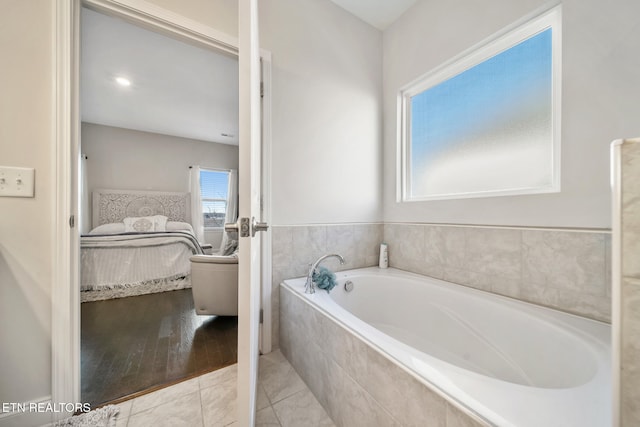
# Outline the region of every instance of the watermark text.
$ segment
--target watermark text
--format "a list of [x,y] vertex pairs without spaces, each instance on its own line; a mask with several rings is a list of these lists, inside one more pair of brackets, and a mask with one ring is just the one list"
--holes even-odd
[[36,412],[40,413],[44,412],[53,413],[64,413],[89,412],[92,406],[88,403],[63,403],[41,402],[33,402],[19,403],[3,402],[1,406],[1,413],[31,413]]

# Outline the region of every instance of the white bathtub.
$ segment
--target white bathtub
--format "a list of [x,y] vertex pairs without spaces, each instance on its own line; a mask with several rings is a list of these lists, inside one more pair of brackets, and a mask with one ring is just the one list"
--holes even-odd
[[[611,425],[610,346],[610,325],[438,280],[393,269],[366,268],[337,273],[339,284],[330,294],[318,289],[314,295],[304,295],[304,279],[289,279],[283,284],[321,311],[397,363],[419,380],[493,425],[527,427],[553,426],[564,427],[602,427]],[[343,287],[346,281],[353,282],[353,290],[347,293]]]

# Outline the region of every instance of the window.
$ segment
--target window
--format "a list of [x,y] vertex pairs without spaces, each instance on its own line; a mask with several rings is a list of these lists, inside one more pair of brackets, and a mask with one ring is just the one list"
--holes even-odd
[[425,76],[401,91],[400,140],[402,153],[401,201],[411,201],[555,192],[559,191],[560,9],[556,7]]
[[200,174],[200,185],[203,215],[203,223],[205,228],[220,228],[224,227],[227,205],[229,172],[225,171],[201,169]]

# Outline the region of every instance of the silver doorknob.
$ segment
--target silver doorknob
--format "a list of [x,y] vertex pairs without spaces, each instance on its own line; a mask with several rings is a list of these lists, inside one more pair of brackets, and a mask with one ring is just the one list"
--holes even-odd
[[239,219],[237,223],[225,223],[224,230],[227,232],[238,232],[240,237],[248,237],[251,232],[250,228],[250,223],[248,218],[243,217]]
[[226,223],[224,224],[224,228],[225,232],[237,232],[238,230],[238,223],[236,222],[234,223]]
[[267,223],[265,222],[260,222],[256,221],[255,217],[252,217],[252,237],[255,236],[256,232],[261,231],[267,231],[269,227]]
[[252,217],[251,224],[248,218],[240,218],[237,223],[225,223],[224,228],[225,232],[239,232],[240,237],[247,237],[249,236],[254,237],[257,231],[265,231],[268,229],[268,225],[263,222],[257,222],[255,218],[256,217]]

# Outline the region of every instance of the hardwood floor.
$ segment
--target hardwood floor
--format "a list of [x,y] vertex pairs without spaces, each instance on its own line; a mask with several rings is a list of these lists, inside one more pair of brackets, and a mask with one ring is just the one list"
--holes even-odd
[[174,291],[109,300],[83,303],[81,309],[81,400],[95,406],[146,390],[230,365],[237,361],[237,317],[199,316],[195,314],[191,289]]

